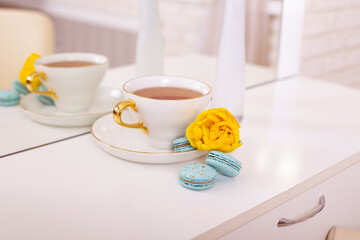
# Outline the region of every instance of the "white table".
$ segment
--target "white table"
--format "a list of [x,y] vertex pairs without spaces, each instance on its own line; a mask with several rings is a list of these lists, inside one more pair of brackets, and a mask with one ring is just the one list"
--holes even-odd
[[319,173],[325,179],[360,160],[360,92],[356,90],[312,80],[305,77],[297,77],[251,89],[246,92],[245,116],[242,123],[241,136],[244,145],[232,153],[243,165],[240,175],[232,179],[218,174],[217,183],[213,188],[199,192],[186,189],[177,182],[178,170],[183,164],[158,165],[138,164],[118,159],[106,153],[96,146],[90,135],[81,136],[17,154],[0,159],[0,239],[167,239],[187,239],[191,238],[210,239],[218,237],[251,220],[317,184]]
[[89,132],[89,127],[73,128],[67,128],[47,126],[33,121],[25,117],[21,111],[19,106],[4,107],[0,106],[0,157],[25,150],[35,148],[50,143]]
[[[35,148],[53,142],[73,137],[89,132],[90,127],[74,128],[50,127],[32,121],[28,119],[23,115],[18,106],[12,107],[0,107],[0,157],[28,149]],[[205,55],[194,54],[192,55],[181,56],[168,59],[165,62],[165,74],[170,75],[177,75],[194,78],[211,84],[214,80],[216,65],[216,59]],[[127,80],[135,77],[135,65],[113,68],[108,71],[101,85],[107,87],[113,87],[121,89],[123,83]],[[251,87],[266,82],[274,80],[275,72],[271,69],[253,65],[246,65],[247,74],[246,79],[247,79],[246,86]]]

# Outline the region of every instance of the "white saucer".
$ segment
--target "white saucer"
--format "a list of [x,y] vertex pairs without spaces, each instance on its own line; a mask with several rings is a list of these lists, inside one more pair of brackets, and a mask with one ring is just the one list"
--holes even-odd
[[[94,122],[91,129],[92,135],[95,141],[103,150],[116,157],[127,160],[140,163],[165,164],[172,163],[176,163],[188,161],[198,158],[206,154],[206,151],[200,151],[196,150],[176,153],[171,150],[162,150],[150,147],[144,142],[144,133],[140,130],[123,127],[117,124],[113,119],[112,114],[107,114]],[[131,116],[127,115],[122,118],[128,122],[135,122],[130,120]]]
[[78,127],[89,126],[98,118],[112,111],[112,110],[117,103],[122,100],[122,94],[120,89],[109,88],[99,87],[96,93],[94,98],[93,103],[88,110],[80,113],[67,113],[57,109],[54,105],[47,105],[41,102],[35,94],[29,94],[23,97],[20,101],[19,105],[21,109],[27,117],[37,122],[44,124],[53,126],[70,127]]

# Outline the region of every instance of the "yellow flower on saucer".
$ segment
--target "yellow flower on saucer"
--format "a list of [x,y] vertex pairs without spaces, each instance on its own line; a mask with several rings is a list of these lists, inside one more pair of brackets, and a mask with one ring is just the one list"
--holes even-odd
[[[25,85],[26,83],[26,78],[32,73],[36,71],[35,68],[34,64],[35,60],[39,58],[41,56],[35,53],[32,53],[27,59],[22,68],[19,75],[19,80],[21,83]],[[38,77],[34,79],[32,83],[33,87],[34,88],[36,89],[41,83],[40,79]]]
[[186,135],[191,145],[199,150],[205,150],[207,151],[216,150],[224,152],[230,152],[242,145],[240,138],[240,132],[239,130],[240,126],[236,119],[227,109],[223,108],[218,108],[216,109],[210,109],[203,112],[199,114],[195,121],[190,124],[186,131]]

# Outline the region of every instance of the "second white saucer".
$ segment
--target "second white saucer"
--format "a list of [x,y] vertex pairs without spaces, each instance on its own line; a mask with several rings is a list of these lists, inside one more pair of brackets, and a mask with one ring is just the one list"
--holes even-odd
[[78,127],[89,126],[98,118],[108,113],[112,112],[112,110],[117,103],[122,100],[122,94],[120,89],[109,88],[99,87],[97,90],[92,104],[88,110],[83,112],[77,113],[67,113],[57,109],[54,105],[47,105],[41,102],[35,94],[29,94],[23,97],[20,101],[19,105],[21,109],[27,117],[37,122],[44,124],[53,126],[68,127]]
[[[184,152],[174,152],[171,150],[162,150],[150,147],[144,140],[145,134],[140,130],[123,127],[117,124],[113,119],[112,114],[108,114],[95,121],[91,128],[92,135],[96,143],[106,152],[116,157],[130,161],[141,163],[164,164],[184,162],[196,159],[206,154],[208,152],[195,150]],[[128,122],[134,122],[130,114],[126,115],[125,109],[124,114],[124,119]]]

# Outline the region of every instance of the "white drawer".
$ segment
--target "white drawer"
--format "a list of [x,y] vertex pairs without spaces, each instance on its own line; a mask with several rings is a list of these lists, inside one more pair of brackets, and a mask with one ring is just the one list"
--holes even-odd
[[[244,225],[222,237],[223,240],[230,239],[248,239],[255,240],[272,239],[277,240],[281,239],[302,240],[321,240],[326,238],[327,233],[332,226],[340,226],[357,229],[360,229],[360,162],[356,164],[332,177],[291,200],[270,211],[254,220]],[[317,215],[302,222],[292,225],[284,227],[278,227],[277,224],[280,218],[296,219],[314,210],[317,206],[321,195],[324,195],[326,200],[325,207]]]

